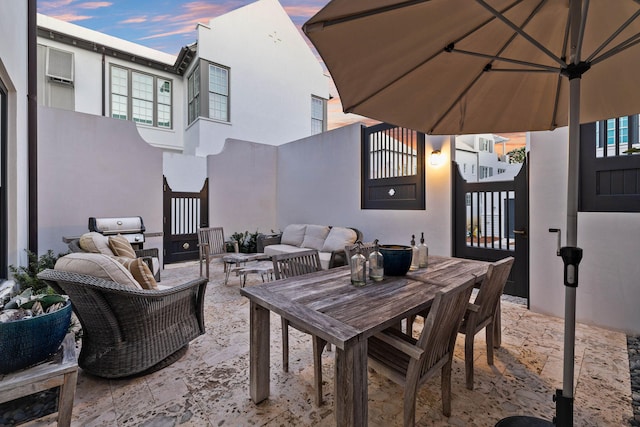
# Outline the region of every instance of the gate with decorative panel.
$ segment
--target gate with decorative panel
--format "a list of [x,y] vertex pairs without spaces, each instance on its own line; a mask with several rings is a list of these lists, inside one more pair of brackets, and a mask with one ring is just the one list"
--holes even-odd
[[163,263],[167,264],[198,259],[198,241],[197,232],[199,227],[208,227],[209,220],[208,211],[208,178],[205,179],[202,189],[198,192],[178,192],[171,189],[167,182],[166,177],[163,177],[163,206],[164,216],[163,221],[164,245]]

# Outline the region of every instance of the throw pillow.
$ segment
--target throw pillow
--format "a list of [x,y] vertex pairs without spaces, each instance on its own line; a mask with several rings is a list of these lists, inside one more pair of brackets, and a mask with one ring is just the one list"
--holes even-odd
[[345,246],[353,244],[357,240],[357,235],[355,231],[349,228],[343,227],[332,227],[325,241],[321,250],[322,252],[326,252],[341,251],[345,249]]
[[113,258],[104,254],[90,253],[71,253],[58,259],[53,269],[92,276],[112,281],[137,290],[141,290],[142,288],[132,275],[126,268]]
[[300,246],[305,248],[314,249],[318,250],[318,251],[322,250],[325,240],[329,233],[330,229],[328,226],[314,225],[307,225],[306,228],[304,238]]
[[114,255],[122,257],[131,258],[137,258],[135,251],[130,243],[123,235],[117,235],[108,237],[109,246],[112,251]]
[[291,224],[286,226],[282,234],[281,240],[281,244],[286,244],[299,247],[302,243],[305,235],[306,224]]
[[150,290],[155,290],[159,288],[152,272],[142,258],[137,258],[133,259],[125,257],[116,257],[115,259],[121,263],[128,270],[143,289]]
[[109,241],[108,237],[101,234],[97,232],[90,232],[82,235],[79,240],[79,245],[84,251],[92,253],[100,253],[106,255],[113,255],[113,253],[109,246]]

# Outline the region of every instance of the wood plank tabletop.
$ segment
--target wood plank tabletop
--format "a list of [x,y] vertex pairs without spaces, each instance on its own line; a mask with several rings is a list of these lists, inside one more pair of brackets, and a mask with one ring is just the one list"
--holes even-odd
[[342,267],[310,274],[267,283],[240,289],[241,293],[253,302],[282,316],[342,349],[348,340],[366,338],[384,329],[397,323],[397,320],[422,311],[429,307],[439,289],[453,283],[458,283],[472,276],[480,283],[486,273],[489,263],[449,257],[429,256],[429,266],[399,277],[386,277],[380,282],[367,282],[367,286],[357,287],[350,284],[350,267]]

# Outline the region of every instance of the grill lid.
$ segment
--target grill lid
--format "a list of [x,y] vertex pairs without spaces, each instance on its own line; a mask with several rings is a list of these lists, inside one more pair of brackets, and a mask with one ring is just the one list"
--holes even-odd
[[145,227],[141,216],[136,216],[134,217],[120,217],[102,218],[90,217],[88,227],[90,231],[94,231],[106,235],[113,235],[120,234],[124,235],[129,234],[140,234],[144,233]]

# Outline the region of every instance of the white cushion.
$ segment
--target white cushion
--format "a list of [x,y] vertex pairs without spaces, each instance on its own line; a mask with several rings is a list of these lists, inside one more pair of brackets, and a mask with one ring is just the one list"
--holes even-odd
[[313,225],[307,225],[303,240],[300,246],[306,248],[311,249],[322,250],[325,240],[328,235],[330,230],[329,226]]
[[113,256],[114,254],[109,245],[109,238],[97,232],[89,232],[82,235],[79,240],[79,245],[84,251],[92,253],[100,253],[106,255]]
[[304,238],[305,234],[306,225],[302,224],[291,224],[286,226],[282,234],[281,239],[281,243],[296,246],[301,246]]
[[141,290],[142,288],[129,271],[120,263],[116,259],[106,255],[94,253],[71,253],[58,259],[54,268],[58,270],[77,273],[96,277],[116,282],[122,285],[130,287],[134,289]]
[[331,252],[319,252],[320,263],[323,270],[328,270],[331,257]]
[[278,255],[278,254],[298,252],[305,251],[309,249],[299,247],[297,246],[281,244],[277,244],[275,245],[269,245],[264,248],[264,253],[269,256]]
[[357,236],[356,232],[350,228],[342,227],[332,227],[328,235],[325,240],[321,251],[329,252],[338,251],[344,250],[346,245],[349,245],[355,243]]

